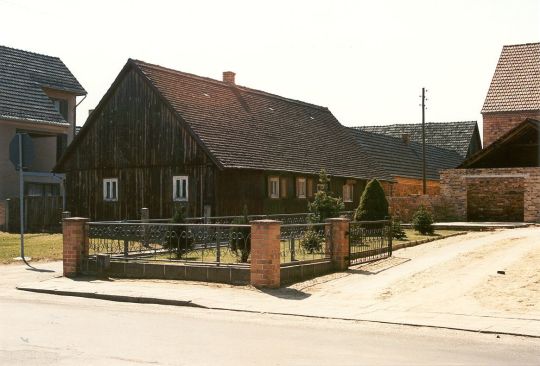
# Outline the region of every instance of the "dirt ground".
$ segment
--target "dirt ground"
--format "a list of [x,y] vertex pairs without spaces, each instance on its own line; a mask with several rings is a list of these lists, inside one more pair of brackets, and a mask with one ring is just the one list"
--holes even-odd
[[[540,319],[540,227],[525,228],[490,232],[475,232],[396,251],[392,258],[352,268],[347,274],[336,274],[324,281],[304,289],[315,296],[334,296],[347,297],[358,304],[383,306],[388,309],[396,310],[426,312],[443,312],[459,314],[480,314],[488,316],[521,316]],[[506,274],[497,274],[502,270]]]

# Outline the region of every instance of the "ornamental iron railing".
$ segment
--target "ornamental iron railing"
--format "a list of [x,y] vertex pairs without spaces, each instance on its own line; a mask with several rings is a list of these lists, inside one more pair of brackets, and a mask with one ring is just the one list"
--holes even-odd
[[381,220],[379,221],[363,221],[359,222],[351,221],[349,224],[349,255],[350,265],[358,264],[372,261],[388,257],[392,255],[392,225],[390,220]]
[[244,263],[248,261],[251,242],[251,230],[250,225],[230,224],[185,224],[117,222],[88,222],[89,255],[107,254],[112,257],[126,259],[165,260],[193,262],[203,262],[219,264],[224,263]]
[[330,259],[332,254],[332,245],[330,224],[312,223],[306,224],[291,224],[281,225],[280,240],[280,245],[281,263],[293,263],[301,261],[317,260],[326,259]]

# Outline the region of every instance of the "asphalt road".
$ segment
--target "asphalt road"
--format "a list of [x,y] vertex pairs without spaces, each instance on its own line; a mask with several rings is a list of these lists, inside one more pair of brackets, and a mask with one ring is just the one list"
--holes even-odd
[[[13,289],[14,282],[47,277],[51,274],[27,271],[21,266],[10,266],[0,279],[0,365],[7,365],[226,365],[427,365],[540,365],[540,339],[493,335],[372,323],[342,321],[223,311],[215,311],[193,308],[123,303],[20,292]],[[38,265],[36,267],[58,269],[58,264]]]

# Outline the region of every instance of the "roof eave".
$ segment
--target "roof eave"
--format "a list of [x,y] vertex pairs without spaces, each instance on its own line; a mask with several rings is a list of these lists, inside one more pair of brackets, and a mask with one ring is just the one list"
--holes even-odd
[[46,120],[39,119],[23,118],[16,117],[3,115],[0,115],[0,120],[4,120],[14,122],[28,123],[40,125],[47,125],[61,127],[69,127],[71,123],[65,122],[61,122]]

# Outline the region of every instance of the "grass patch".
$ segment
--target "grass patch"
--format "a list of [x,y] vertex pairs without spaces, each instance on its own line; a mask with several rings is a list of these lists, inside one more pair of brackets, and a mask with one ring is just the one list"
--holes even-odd
[[436,230],[433,235],[425,235],[421,234],[413,229],[408,228],[404,229],[406,234],[407,238],[400,240],[392,239],[397,243],[405,243],[410,242],[427,239],[432,239],[446,236],[462,232],[458,230]]
[[[25,234],[25,256],[30,257],[34,260],[62,260],[62,255],[63,245],[62,234],[52,234],[41,233],[37,234]],[[20,235],[0,232],[0,263],[5,264],[14,262],[13,258],[20,256]]]
[[[206,249],[194,249],[178,260],[201,262],[201,261],[208,262],[212,262],[216,260],[217,254],[217,250],[214,248],[210,248]],[[306,253],[300,246],[299,239],[295,239],[295,260],[301,261],[304,260],[309,260],[322,259],[326,256],[322,253]],[[239,257],[232,252],[223,244],[220,251],[220,262],[230,264],[239,263]],[[288,240],[281,240],[280,243],[281,263],[285,263],[289,262],[291,258],[290,253],[290,244]],[[169,259],[173,260],[177,259],[173,253],[160,253],[150,257],[157,259]],[[323,243],[323,249],[325,244]]]

